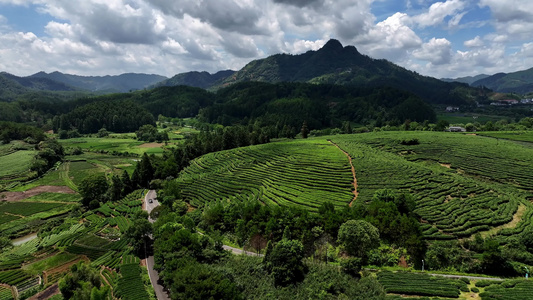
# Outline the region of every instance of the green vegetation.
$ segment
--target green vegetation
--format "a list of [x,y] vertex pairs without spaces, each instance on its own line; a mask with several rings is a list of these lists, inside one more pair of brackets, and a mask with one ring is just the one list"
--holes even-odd
[[274,204],[286,206],[300,206],[315,212],[324,201],[331,201],[336,207],[343,207],[351,202],[353,195],[350,191],[353,187],[353,178],[348,160],[344,154],[334,146],[322,139],[317,139],[306,141],[295,141],[249,147],[209,154],[196,160],[179,175],[178,183],[183,199],[196,207],[218,198],[223,201],[239,199],[244,200],[252,199],[261,201],[266,204]]
[[531,281],[517,280],[507,281],[499,284],[493,284],[485,288],[485,291],[482,293],[480,295],[483,300],[510,300],[527,299],[532,296],[533,290],[533,284]]
[[139,299],[148,299],[148,295],[142,281],[141,274],[141,269],[138,263],[120,265],[120,278],[118,279],[117,288],[115,292],[116,295],[124,299],[130,299],[134,300]]
[[29,171],[34,157],[37,151],[25,150],[17,151],[13,153],[6,155],[0,156],[0,165],[2,165],[0,172],[0,177],[3,181],[7,179],[6,177],[9,176],[12,178],[24,177]]
[[394,273],[389,271],[383,271],[378,273],[378,279],[388,293],[408,295],[429,296],[434,296],[452,298],[458,298],[462,290],[468,291],[467,282],[460,280],[435,277],[424,274],[401,272]]

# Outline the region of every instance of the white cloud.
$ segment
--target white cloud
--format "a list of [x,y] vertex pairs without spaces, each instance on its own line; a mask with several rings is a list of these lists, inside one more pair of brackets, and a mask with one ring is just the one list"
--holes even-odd
[[[155,73],[171,76],[177,73],[195,70],[213,72],[224,69],[239,69],[251,60],[282,52],[295,54],[319,49],[331,38],[339,39],[344,45],[354,45],[363,53],[375,58],[384,58],[424,74],[440,77],[454,77],[470,75],[474,72],[487,73],[527,67],[533,52],[530,34],[533,30],[533,1],[516,0],[513,5],[499,0],[479,0],[479,6],[490,8],[494,18],[465,24],[463,17],[477,7],[466,0],[442,0],[438,2],[423,0],[407,0],[405,6],[414,5],[406,11],[411,12],[421,6],[426,8],[411,15],[404,11],[392,12],[379,22],[372,12],[372,2],[389,0],[203,0],[176,1],[154,0],[0,0],[0,5],[21,5],[51,17],[42,34],[29,32],[14,32],[16,20],[10,16],[0,17],[0,69],[20,75],[26,75],[40,71],[59,71],[85,75],[119,74],[125,72],[138,72]],[[491,33],[481,32],[475,38],[465,41],[450,38],[441,30],[435,35],[434,27],[456,33],[467,26],[470,31],[490,23],[497,29]],[[510,42],[523,46],[512,55],[504,45]],[[462,45],[469,51],[458,52]]]
[[418,59],[427,61],[434,65],[440,65],[449,63],[452,57],[451,42],[444,38],[432,38],[428,43],[424,43],[421,48],[416,50],[412,53],[414,57]]
[[412,17],[412,19],[418,26],[423,27],[434,26],[443,23],[444,19],[449,16],[454,16],[450,22],[450,25],[457,25],[464,14],[457,14],[465,8],[466,4],[463,0],[448,0],[445,2],[437,2],[431,5],[427,12]]
[[464,42],[464,45],[469,48],[471,48],[480,47],[484,45],[484,43],[480,37],[481,36],[476,36],[474,39],[468,40]]
[[362,45],[362,48],[370,54],[379,58],[385,58],[396,61],[407,55],[407,51],[412,50],[418,47],[422,44],[421,40],[413,30],[406,25],[409,21],[409,19],[407,15],[403,13],[397,13],[383,21],[378,23],[364,35],[360,36],[355,39],[357,45]]

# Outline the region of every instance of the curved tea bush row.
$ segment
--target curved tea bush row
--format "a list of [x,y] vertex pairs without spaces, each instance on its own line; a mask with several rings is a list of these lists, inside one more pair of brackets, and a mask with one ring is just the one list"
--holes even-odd
[[0,286],[0,300],[9,300],[14,299],[13,295],[12,294],[11,289],[7,288],[3,286]]
[[433,296],[453,298],[458,298],[462,289],[467,289],[467,284],[461,280],[433,277],[425,274],[421,274],[401,272],[394,273],[389,271],[383,271],[378,274],[378,280],[384,287],[387,293],[392,293],[409,295],[428,296]]
[[137,262],[133,264],[127,264],[121,265],[120,269],[120,273],[121,277],[119,278],[117,283],[117,287],[115,291],[115,295],[123,299],[129,299],[133,300],[140,299],[144,300],[149,298],[148,294],[145,289],[141,276],[141,271],[140,267]]
[[484,292],[480,294],[482,300],[514,300],[531,299],[533,296],[533,281],[517,280],[515,281],[507,281],[500,284],[496,284],[486,287]]
[[[386,188],[403,191],[412,194],[415,198],[417,204],[416,211],[421,217],[423,233],[426,238],[433,239],[451,239],[459,237],[465,237],[510,222],[521,201],[520,191],[511,189],[499,184],[492,184],[463,175],[434,163],[410,161],[403,156],[378,149],[369,140],[366,145],[360,142],[360,135],[335,137],[331,139],[352,156],[357,176],[359,197],[358,201],[369,202],[376,190]],[[527,219],[520,223],[527,224]]]
[[0,283],[11,285],[17,285],[31,278],[31,275],[27,273],[20,269],[16,269],[18,270],[12,270],[8,271],[0,272]]
[[353,198],[353,178],[350,165],[346,155],[325,140],[312,140],[284,142],[247,147],[207,154],[193,161],[190,166],[183,171],[177,180],[180,186],[182,195],[188,202],[196,207],[213,200],[246,199],[254,199],[270,205],[298,206],[315,212],[324,201],[329,201],[340,207],[346,206]]

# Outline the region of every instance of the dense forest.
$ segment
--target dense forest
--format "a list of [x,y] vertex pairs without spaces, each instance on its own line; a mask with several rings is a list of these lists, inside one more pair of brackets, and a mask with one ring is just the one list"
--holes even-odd
[[[183,86],[157,88],[152,90],[77,99],[72,101],[52,100],[1,102],[0,120],[32,123],[49,129],[76,130],[81,133],[95,133],[102,128],[115,132],[131,132],[146,124],[154,124],[154,120],[160,115],[172,118],[189,118],[198,116],[200,121],[227,126],[257,124],[261,127],[272,126],[279,127],[278,132],[284,127],[292,128],[294,136],[305,121],[310,130],[340,127],[347,121],[364,125],[378,126],[403,124],[407,120],[421,122],[425,121],[436,122],[436,116],[431,106],[413,94],[392,88],[357,88],[325,84],[291,83],[281,83],[275,84],[252,82],[244,82],[220,90],[214,93],[198,88]],[[269,137],[287,136],[276,133]]]
[[331,127],[340,127],[343,121],[348,121],[366,125],[381,126],[388,122],[398,125],[407,120],[422,122],[426,120],[436,122],[436,115],[431,107],[415,95],[392,88],[357,88],[334,85],[317,85],[301,83],[282,83],[274,84],[251,82],[245,82],[217,91],[218,100],[214,105],[201,110],[199,116],[201,120],[224,125],[241,124],[258,121],[262,124],[267,125],[279,124],[298,127],[306,120],[310,129],[321,129]]

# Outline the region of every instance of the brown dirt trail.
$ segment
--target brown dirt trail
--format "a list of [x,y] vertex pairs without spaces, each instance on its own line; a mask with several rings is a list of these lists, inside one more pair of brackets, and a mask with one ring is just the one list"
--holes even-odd
[[337,145],[337,144],[330,140],[327,141],[330,142],[332,144],[345,154],[348,158],[351,168],[353,177],[353,181],[354,191],[353,190],[354,197],[350,203],[349,205],[351,208],[354,202],[357,198],[359,194],[359,193],[357,190],[358,187],[357,182],[356,174],[354,166],[352,160],[351,156],[345,151]]

